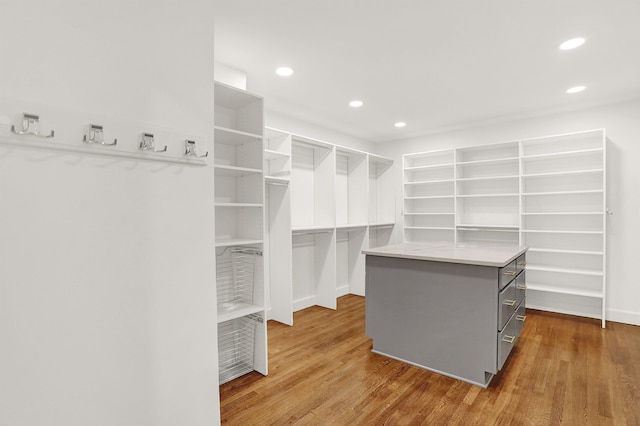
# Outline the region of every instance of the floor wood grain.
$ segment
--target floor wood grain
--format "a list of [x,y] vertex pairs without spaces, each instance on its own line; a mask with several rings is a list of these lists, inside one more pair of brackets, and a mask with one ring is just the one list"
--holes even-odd
[[492,381],[488,390],[430,372],[371,352],[371,340],[365,336],[365,303],[362,297],[347,295],[339,299],[337,311],[314,307],[295,313],[293,328],[270,320],[268,325],[269,341],[269,373],[266,377],[254,372],[221,386],[221,420],[226,425],[443,425],[455,424],[468,425],[640,425],[640,327],[612,322],[603,331],[598,320],[531,310],[527,311],[526,325],[504,368]]

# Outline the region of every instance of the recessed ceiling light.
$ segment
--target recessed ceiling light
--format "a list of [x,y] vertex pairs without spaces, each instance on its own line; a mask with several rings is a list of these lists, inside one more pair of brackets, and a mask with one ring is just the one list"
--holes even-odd
[[578,47],[584,44],[585,40],[586,39],[582,38],[579,37],[577,38],[570,39],[560,44],[559,48],[562,50],[570,50]]
[[359,100],[353,100],[349,102],[349,106],[355,108],[361,107],[363,105],[363,101]]
[[395,127],[400,128],[407,126],[405,122],[397,122],[393,125],[395,125]]
[[584,91],[587,88],[584,86],[576,86],[566,90],[566,93],[572,94]]
[[276,74],[278,74],[280,76],[287,77],[292,75],[293,74],[293,70],[289,67],[284,66],[276,69]]

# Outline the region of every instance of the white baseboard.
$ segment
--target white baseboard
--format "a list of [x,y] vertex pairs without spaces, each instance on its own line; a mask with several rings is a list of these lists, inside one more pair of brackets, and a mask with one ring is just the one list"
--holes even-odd
[[349,294],[349,286],[347,285],[339,287],[336,290],[336,297],[340,297]]
[[293,311],[296,312],[300,310],[308,308],[312,306],[316,305],[316,297],[314,294],[313,296],[309,296],[304,298],[298,299],[293,301]]
[[[638,312],[627,311],[612,309],[607,309],[606,314],[606,321],[610,321],[633,325],[637,325],[640,326],[640,313]],[[528,303],[526,305],[527,308],[558,313],[591,318],[600,319],[602,318],[598,315],[592,315],[584,311],[578,311],[570,309],[564,309],[546,306],[539,306]]]
[[591,318],[597,319],[601,319],[601,317],[596,315],[591,314],[583,311],[579,311],[570,309],[566,309],[554,307],[535,305],[526,302],[526,308],[544,311],[557,313],[570,315]]
[[640,312],[636,312],[628,311],[613,309],[607,309],[607,317],[606,319],[611,321],[640,326]]

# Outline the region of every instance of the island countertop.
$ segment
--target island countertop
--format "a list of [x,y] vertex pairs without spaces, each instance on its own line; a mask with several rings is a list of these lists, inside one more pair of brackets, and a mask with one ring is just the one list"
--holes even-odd
[[473,243],[424,242],[407,242],[363,250],[362,253],[367,255],[444,262],[484,266],[503,267],[528,250],[527,246]]

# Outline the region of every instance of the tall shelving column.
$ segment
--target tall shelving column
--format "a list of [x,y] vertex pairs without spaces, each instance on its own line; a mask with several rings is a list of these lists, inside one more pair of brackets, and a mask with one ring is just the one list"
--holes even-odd
[[266,308],[263,254],[264,208],[263,159],[263,97],[220,83],[215,83],[214,167],[215,171],[215,217],[216,279],[218,314],[218,334],[219,380],[221,384],[254,370],[267,375],[267,363]]
[[369,204],[369,248],[387,245],[390,241],[393,229],[395,225],[395,204],[394,183],[392,171],[393,161],[384,157],[368,154],[369,178],[368,192]]
[[368,194],[366,190],[368,177],[367,153],[337,146],[334,151],[336,159],[335,189],[336,199],[336,298],[350,293],[364,296],[365,265],[364,258],[361,253],[368,245]]
[[455,241],[455,158],[453,149],[409,154],[403,155],[404,226],[404,241]]
[[527,272],[527,304],[532,307],[551,306],[558,312],[583,315],[587,310],[590,316],[600,317],[604,328],[606,318],[606,138],[602,129],[521,141],[522,199],[522,221],[521,242],[529,246]]
[[456,149],[456,242],[510,243],[517,244],[519,239],[519,146],[517,142]]
[[334,146],[321,141],[293,135],[292,144],[291,204],[292,210],[292,247],[293,307],[295,311],[315,305],[336,309],[336,266],[335,261],[336,251],[335,214],[335,163]]
[[270,128],[265,128],[265,149],[264,154],[265,168],[265,206],[266,216],[265,245],[267,249],[265,255],[265,275],[267,279],[269,318],[293,326],[292,250],[291,231],[291,192],[290,188],[291,168],[291,134]]

